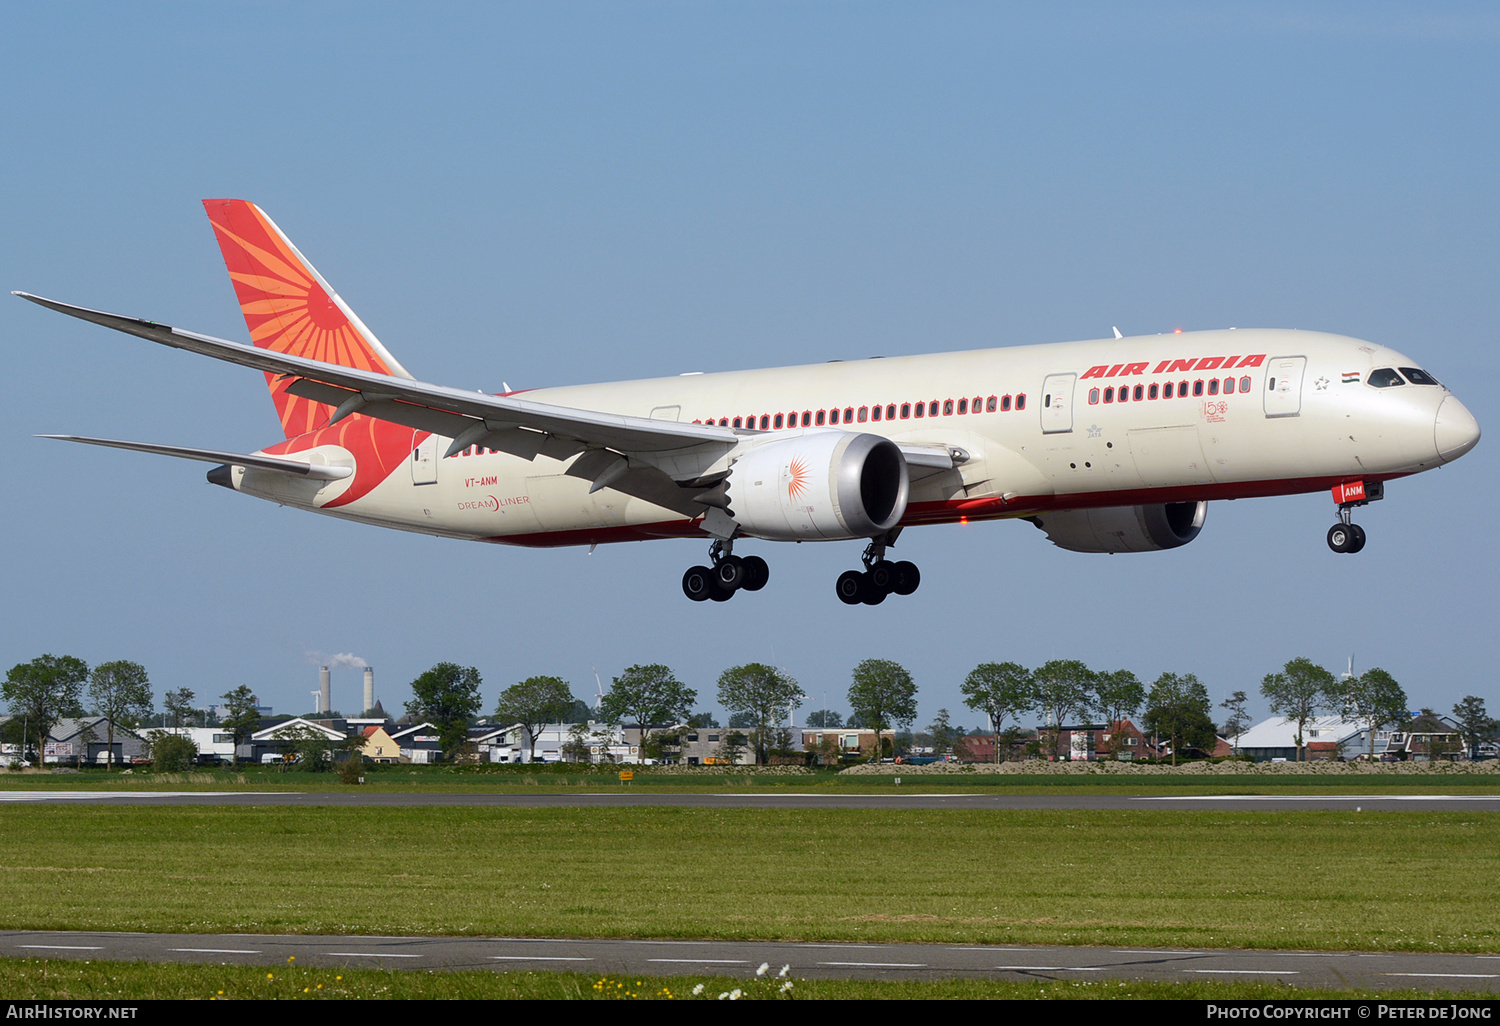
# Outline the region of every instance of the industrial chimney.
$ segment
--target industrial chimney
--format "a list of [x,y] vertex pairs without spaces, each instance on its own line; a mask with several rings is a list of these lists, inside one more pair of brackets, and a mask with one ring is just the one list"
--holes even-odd
[[375,704],[373,676],[373,669],[367,665],[364,669],[363,679],[364,691],[364,704],[363,709],[367,711],[373,708]]
[[331,711],[331,684],[329,667],[323,665],[320,669],[319,707],[315,712],[324,713]]

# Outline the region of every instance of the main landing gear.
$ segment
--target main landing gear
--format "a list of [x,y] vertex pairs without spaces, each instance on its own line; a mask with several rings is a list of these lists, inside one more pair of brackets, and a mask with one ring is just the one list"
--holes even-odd
[[1330,549],[1337,553],[1358,553],[1366,544],[1365,530],[1352,522],[1352,509],[1383,498],[1383,482],[1366,481],[1338,485],[1333,488],[1333,495],[1338,507],[1339,522],[1329,529],[1327,539]]
[[686,571],[682,580],[682,587],[688,598],[697,601],[727,601],[737,590],[759,591],[769,580],[769,567],[765,560],[757,556],[740,557],[732,555],[733,539],[713,542],[710,552],[711,566],[693,566]]
[[846,604],[880,604],[889,594],[910,595],[919,587],[920,574],[916,565],[908,561],[891,562],[885,559],[885,548],[895,540],[893,534],[884,538],[871,541],[861,557],[866,570],[849,570],[840,575],[836,583],[837,596]]

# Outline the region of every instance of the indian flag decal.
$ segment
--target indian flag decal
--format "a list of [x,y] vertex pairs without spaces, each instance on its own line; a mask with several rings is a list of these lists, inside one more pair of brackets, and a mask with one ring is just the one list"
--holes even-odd
[[1357,372],[1342,372],[1342,383],[1350,383],[1357,382],[1361,375]]

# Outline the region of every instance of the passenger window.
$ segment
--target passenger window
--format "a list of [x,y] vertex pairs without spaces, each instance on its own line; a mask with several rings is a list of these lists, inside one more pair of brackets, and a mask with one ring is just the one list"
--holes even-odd
[[968,410],[968,398],[961,398],[958,402],[957,412],[961,415],[967,414]]
[[1246,393],[1251,390],[1251,378],[1248,376],[1242,376],[1239,381],[1239,392]]
[[1016,395],[1015,408],[1017,410],[1024,410],[1026,403],[1026,395],[1024,393]]
[[895,419],[896,415],[896,406],[893,404],[889,404],[886,409],[886,420]]
[[1100,391],[1098,388],[1090,389],[1089,396],[1089,404],[1094,405],[1098,404],[1100,400]]
[[816,426],[824,426],[826,419],[826,411],[821,409],[816,413],[815,422]]
[[986,412],[995,412],[997,409],[998,396],[992,395],[986,399]]
[[867,421],[869,416],[869,412],[868,407],[859,407],[857,419],[859,423],[863,423]]
[[922,418],[925,416],[925,403],[917,403],[915,407],[915,417]]
[[1233,377],[1224,379],[1223,390],[1225,394],[1233,394],[1235,390],[1235,382]]
[[1204,395],[1204,382],[1201,380],[1196,380],[1193,384],[1193,394],[1195,397]]
[[1406,383],[1393,368],[1380,368],[1371,372],[1367,379],[1367,384],[1377,388],[1384,388],[1403,385]]
[[738,417],[735,417],[732,422],[732,426],[737,429],[742,428],[742,418]]
[[1104,403],[1109,404],[1114,402],[1114,389],[1112,386],[1104,389],[1103,398]]
[[845,424],[852,422],[854,417],[854,410],[851,406],[844,409],[843,420]]
[[1208,383],[1208,395],[1218,395],[1220,383],[1219,379],[1211,379]]
[[1184,381],[1180,381],[1178,384],[1178,388],[1177,393],[1178,397],[1186,397],[1188,393],[1188,382]]
[[760,420],[760,430],[770,430],[770,419],[769,415],[761,415]]
[[982,397],[976,396],[972,399],[971,411],[976,414],[981,412],[981,407]]
[[1141,401],[1143,397],[1144,389],[1142,385],[1138,384],[1133,387],[1133,393],[1132,397],[1134,401]]
[[876,421],[880,421],[882,416],[882,408],[877,405],[873,407],[872,414],[872,420]]
[[900,412],[901,419],[909,419],[911,415],[911,403],[903,403]]
[[954,404],[953,400],[949,399],[943,402],[943,416],[951,416],[954,412]]
[[1009,395],[1005,395],[1001,401],[1001,408],[1002,412],[1009,412],[1012,408],[1012,397]]
[[777,413],[774,418],[773,425],[775,429],[780,429],[783,425],[783,414]]
[[1158,398],[1159,393],[1159,389],[1157,384],[1154,383],[1149,386],[1148,393],[1148,398],[1154,400]]

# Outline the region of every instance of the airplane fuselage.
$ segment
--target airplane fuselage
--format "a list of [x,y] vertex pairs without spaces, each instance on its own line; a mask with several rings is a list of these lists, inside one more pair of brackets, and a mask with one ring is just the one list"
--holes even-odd
[[[966,458],[954,469],[913,481],[903,525],[1024,516],[1043,510],[1083,509],[1311,492],[1349,481],[1383,481],[1434,467],[1467,451],[1478,434],[1472,418],[1444,386],[1406,382],[1376,388],[1369,380],[1373,370],[1421,366],[1396,351],[1344,336],[1307,331],[1234,329],[853,361],[540,389],[524,393],[534,401],[638,417],[721,424],[747,433],[857,432],[962,450]],[[531,545],[565,545],[699,534],[699,520],[565,474],[569,460],[521,458],[472,446],[445,458],[449,439],[356,417],[263,450],[354,469],[343,481],[307,481],[235,467],[233,488],[278,502],[347,518],[450,537]]]

